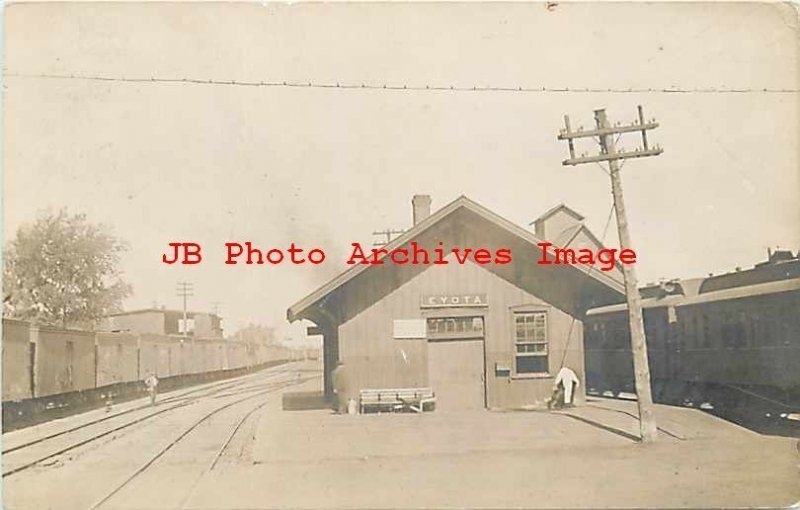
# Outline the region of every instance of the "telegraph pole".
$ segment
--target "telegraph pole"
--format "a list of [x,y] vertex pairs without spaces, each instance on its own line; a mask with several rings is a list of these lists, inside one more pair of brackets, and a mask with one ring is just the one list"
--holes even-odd
[[[638,106],[638,119],[631,124],[612,126],[608,120],[604,109],[595,110],[596,129],[584,131],[581,127],[576,131],[572,131],[569,121],[569,117],[565,115],[565,129],[561,130],[558,136],[558,140],[567,140],[571,157],[561,163],[566,166],[593,163],[608,162],[608,172],[610,176],[620,244],[621,249],[631,248],[631,243],[620,175],[619,160],[660,155],[663,151],[659,146],[649,147],[646,132],[659,126],[653,119],[645,123],[642,107]],[[648,357],[641,302],[635,270],[632,264],[622,264],[627,300],[639,418],[641,440],[645,443],[655,442],[657,435],[657,428],[653,411],[653,403],[650,380]],[[600,144],[600,154],[592,156],[575,157],[574,140],[581,138],[595,138]],[[617,150],[615,136],[640,131],[643,145],[633,151]]]
[[211,303],[211,312],[215,315],[219,316],[220,308],[220,307],[222,303],[218,301],[215,301]]
[[189,282],[178,282],[177,287],[177,295],[183,298],[183,339],[187,338],[188,334],[188,322],[187,301],[187,297],[193,296],[193,283]]

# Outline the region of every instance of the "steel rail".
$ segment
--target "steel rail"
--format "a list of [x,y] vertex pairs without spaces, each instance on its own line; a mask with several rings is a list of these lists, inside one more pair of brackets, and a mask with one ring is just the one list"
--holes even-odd
[[[145,404],[122,411],[94,420],[57,432],[11,447],[7,448],[2,451],[4,455],[62,436],[72,432],[78,431],[97,424],[144,409],[153,407],[149,404]],[[158,402],[157,405],[161,405],[174,401],[189,398],[184,396],[175,396]],[[219,389],[220,392],[234,385],[229,385]],[[199,397],[207,396],[215,393],[210,391],[208,395],[202,395]]]
[[182,407],[190,405],[192,402],[178,403],[174,406],[163,409],[134,420],[92,436],[86,439],[62,448],[54,452],[11,469],[3,473],[2,476],[4,478],[28,469],[42,462],[97,440],[108,435],[146,420],[163,413]]
[[[57,432],[11,447],[2,450],[3,455],[38,444],[106,421],[144,409],[153,407],[147,403],[146,404],[122,411]],[[239,385],[249,382],[251,377],[259,373],[247,375],[246,378],[231,382],[229,380],[217,382],[187,391],[180,394],[171,396],[156,403],[159,405],[185,399],[190,395],[196,393],[211,390],[208,393],[200,395],[194,398],[203,398]],[[287,372],[287,370],[282,370],[278,371],[270,372],[265,375],[281,375]]]
[[[191,498],[194,493],[197,486],[207,473],[213,471],[215,467],[239,430],[247,420],[251,416],[257,411],[266,405],[268,400],[259,404],[241,417],[234,426],[226,439],[216,453],[210,464],[196,479],[186,495],[183,499],[180,506],[181,509],[185,508],[186,504]],[[319,376],[314,377],[308,377],[287,382],[287,387],[295,384],[299,384],[306,381],[319,378]]]
[[[166,412],[170,411],[196,403],[201,399],[210,396],[225,388],[217,388],[216,390],[203,395],[195,396],[192,400],[175,405],[146,415],[95,435],[62,448],[43,456],[13,468],[3,473],[2,477],[4,478],[31,468],[45,461],[100,439],[114,433],[155,417]],[[89,423],[82,426],[76,427],[70,430],[55,434],[50,437],[32,441],[28,446],[40,443],[47,439],[63,435],[68,432],[77,430],[89,426]],[[118,413],[115,417],[126,413]],[[277,375],[281,375],[285,372],[281,372]],[[240,381],[240,383],[250,381]],[[19,450],[21,446],[15,449]]]
[[256,394],[241,398],[232,402],[227,403],[219,407],[204,415],[190,426],[125,479],[112,490],[99,500],[92,505],[88,510],[95,510],[108,501],[118,493],[136,478],[144,472],[159,459],[199,426],[217,414],[235,405],[246,401],[272,392],[298,383],[296,380],[291,382],[277,383],[274,388],[264,390]]

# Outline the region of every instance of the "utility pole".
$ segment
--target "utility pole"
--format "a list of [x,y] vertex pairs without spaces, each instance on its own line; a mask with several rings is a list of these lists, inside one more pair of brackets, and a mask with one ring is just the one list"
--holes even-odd
[[406,231],[397,229],[383,229],[385,230],[374,231],[372,236],[385,236],[385,241],[381,240],[375,241],[372,246],[384,246],[392,241],[392,236],[402,234]]
[[[210,318],[211,322],[212,330],[215,334],[219,330],[220,336],[224,337],[222,334],[222,317],[220,316],[220,312],[222,303],[218,301],[213,301],[211,304],[211,312],[214,316]],[[214,317],[216,317],[216,322],[214,318]]]
[[215,301],[211,303],[211,311],[213,315],[215,315],[219,316],[220,307],[222,303],[218,301]]
[[189,282],[178,282],[177,287],[177,295],[183,298],[183,338],[186,339],[188,335],[188,322],[187,301],[187,297],[193,296],[193,283]]
[[[657,145],[651,148],[648,144],[647,131],[658,127],[658,123],[653,119],[645,123],[642,107],[638,105],[638,119],[628,125],[617,124],[612,126],[608,120],[604,109],[594,110],[596,129],[584,131],[581,127],[576,131],[572,131],[568,116],[564,115],[565,127],[558,135],[558,140],[567,140],[571,157],[561,163],[566,166],[593,163],[608,162],[608,172],[610,176],[620,244],[621,249],[631,248],[631,243],[620,175],[620,160],[660,155],[664,151]],[[635,270],[632,264],[622,264],[627,300],[639,418],[641,440],[645,443],[655,442],[657,435],[657,428],[654,416],[646,340],[643,321],[641,302]],[[574,140],[581,138],[595,138],[600,144],[600,154],[592,156],[575,156]],[[615,135],[641,132],[642,146],[633,151],[617,150]]]

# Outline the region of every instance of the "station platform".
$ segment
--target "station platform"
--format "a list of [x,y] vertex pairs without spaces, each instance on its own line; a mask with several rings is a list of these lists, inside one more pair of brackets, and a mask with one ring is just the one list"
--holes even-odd
[[[800,506],[800,453],[798,439],[762,435],[698,410],[655,405],[659,436],[654,445],[639,442],[636,402],[590,397],[584,406],[561,410],[434,412],[407,414],[337,415],[326,409],[283,410],[283,393],[313,394],[321,385],[319,368],[310,363],[281,367],[251,376],[161,395],[155,408],[142,401],[126,402],[107,413],[99,410],[4,434],[4,472],[19,471],[4,478],[4,502],[8,508],[87,508],[133,478],[104,508],[161,510],[167,508],[232,510],[246,508],[711,508]],[[19,467],[53,452],[21,472]]]
[[[655,444],[640,444],[635,402],[590,398],[585,406],[557,411],[494,412],[490,411],[411,414],[337,415],[326,410],[282,411],[277,403],[261,416],[252,453],[253,467],[219,479],[202,499],[210,507],[226,508],[224,500],[217,501],[214,494],[242,494],[239,504],[246,507],[359,508],[406,508],[601,507],[630,508],[653,507],[689,508],[708,507],[788,507],[800,501],[800,456],[797,439],[763,436],[698,410],[655,405],[660,437]],[[269,494],[269,498],[249,501],[248,494]]]

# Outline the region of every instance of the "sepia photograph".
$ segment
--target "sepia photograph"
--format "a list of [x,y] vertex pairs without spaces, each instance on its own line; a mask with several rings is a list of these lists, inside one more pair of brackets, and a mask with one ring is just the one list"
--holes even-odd
[[800,9],[795,2],[595,2],[33,1],[3,4],[2,129],[2,508],[9,510],[152,510],[616,508],[800,508]]

